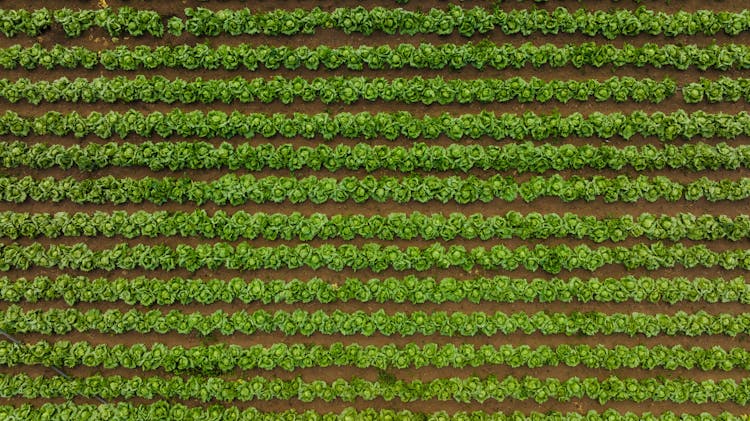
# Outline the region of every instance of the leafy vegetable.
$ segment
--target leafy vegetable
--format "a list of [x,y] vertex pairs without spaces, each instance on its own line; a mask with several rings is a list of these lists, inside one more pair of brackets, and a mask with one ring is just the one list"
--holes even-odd
[[730,314],[710,314],[703,311],[688,313],[681,311],[671,314],[578,312],[564,313],[539,312],[531,314],[522,311],[510,314],[476,312],[470,313],[441,311],[426,313],[422,311],[385,313],[382,309],[375,312],[354,311],[349,313],[336,310],[329,312],[321,310],[310,312],[303,310],[269,312],[261,309],[250,313],[243,310],[233,313],[218,310],[210,314],[199,312],[189,313],[173,310],[165,313],[159,310],[144,311],[133,309],[127,311],[91,309],[85,312],[75,308],[25,311],[15,304],[0,312],[0,326],[7,332],[21,334],[25,333],[64,334],[72,331],[117,334],[128,332],[149,333],[177,332],[181,334],[199,333],[204,336],[214,333],[229,335],[237,333],[252,334],[257,332],[310,335],[314,334],[351,336],[355,335],[370,336],[374,334],[411,336],[415,334],[449,336],[487,336],[517,333],[551,335],[582,335],[587,336],[620,334],[654,336],[684,336],[719,335],[732,336],[750,333],[750,313]]
[[[259,377],[246,379],[228,380],[218,377],[131,377],[93,375],[87,378],[33,377],[24,374],[10,375],[0,374],[0,397],[46,398],[59,397],[70,399],[79,396],[87,397],[99,395],[105,398],[170,398],[195,399],[205,402],[215,399],[224,402],[280,399],[287,400],[296,398],[304,402],[339,399],[349,403],[359,398],[370,400],[381,397],[388,401],[398,398],[403,402],[431,400],[467,402],[482,402],[488,399],[499,401],[510,399],[524,400],[533,399],[540,403],[548,401],[565,401],[584,397],[597,400],[602,404],[612,401],[628,401],[665,400],[677,403],[732,402],[743,405],[747,402],[750,379],[743,378],[738,381],[731,379],[698,381],[687,379],[640,379],[611,376],[602,379],[573,377],[568,379],[524,377],[494,377],[440,378],[424,382],[420,380],[385,382],[372,382],[357,377],[347,380],[340,379],[330,383],[319,381],[308,383],[297,377],[291,380],[270,379]],[[661,390],[673,390],[671,394],[663,394]]]
[[179,403],[169,403],[165,401],[158,401],[149,404],[139,405],[123,402],[112,404],[91,405],[68,402],[57,404],[45,403],[38,407],[27,404],[22,404],[16,407],[8,405],[0,407],[0,416],[35,421],[45,419],[94,417],[94,419],[125,420],[136,418],[146,421],[159,421],[165,419],[166,414],[175,421],[197,420],[212,417],[219,419],[252,420],[269,421],[281,419],[291,421],[334,421],[371,420],[384,421],[391,420],[406,421],[424,417],[429,421],[460,421],[480,417],[484,420],[493,421],[580,421],[584,419],[594,421],[621,419],[631,420],[642,419],[650,421],[670,421],[676,419],[687,421],[740,421],[741,417],[725,412],[715,415],[706,413],[696,414],[676,414],[670,411],[659,414],[644,413],[636,414],[631,412],[621,413],[609,408],[601,412],[591,410],[584,414],[550,411],[543,414],[538,412],[524,413],[518,411],[510,413],[488,413],[481,411],[459,411],[451,415],[444,411],[425,414],[405,410],[397,411],[385,409],[367,409],[359,411],[349,407],[338,413],[329,413],[323,414],[309,410],[304,412],[299,412],[291,409],[283,412],[262,412],[254,408],[240,410],[234,407],[227,407],[220,405],[189,407]]
[[[694,67],[701,70],[713,69],[722,70],[750,68],[750,46],[743,44],[728,44],[706,46],[645,43],[639,46],[623,43],[619,48],[609,44],[588,43],[559,46],[552,44],[535,45],[531,43],[498,45],[486,42],[457,44],[403,44],[393,47],[387,45],[354,47],[347,45],[334,48],[322,45],[313,48],[306,46],[295,47],[241,44],[230,46],[223,45],[215,48],[205,44],[149,47],[145,45],[131,47],[119,46],[112,49],[94,50],[76,46],[70,47],[59,45],[47,49],[38,44],[25,48],[18,45],[0,49],[0,67],[8,70],[20,67],[27,69],[81,68],[92,69],[100,67],[109,70],[126,70],[168,68],[193,69],[217,69],[234,70],[241,67],[252,72],[261,66],[272,70],[282,67],[292,70],[302,67],[312,70],[347,68],[351,70],[412,68],[419,69],[461,69],[466,67],[503,69],[547,66],[554,68],[569,66],[580,68],[587,66],[619,68],[628,65],[639,67],[672,67],[678,70],[684,70]],[[173,23],[168,30],[176,32],[182,28]]]

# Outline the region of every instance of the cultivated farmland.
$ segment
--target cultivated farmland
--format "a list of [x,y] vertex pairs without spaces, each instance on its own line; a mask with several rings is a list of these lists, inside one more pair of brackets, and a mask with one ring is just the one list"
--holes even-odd
[[226,1],[66,0],[35,2],[0,0],[0,369],[0,419],[21,420],[320,420],[620,420],[742,420],[750,399],[750,289],[745,278],[750,268],[750,14],[745,1],[459,1]]

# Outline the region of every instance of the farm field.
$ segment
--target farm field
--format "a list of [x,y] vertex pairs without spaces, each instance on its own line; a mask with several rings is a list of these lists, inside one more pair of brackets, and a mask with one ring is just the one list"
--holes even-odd
[[746,420],[750,398],[750,211],[750,9],[744,1],[484,1],[202,1],[162,2],[131,0],[32,2],[1,0],[0,17],[0,420],[621,420]]

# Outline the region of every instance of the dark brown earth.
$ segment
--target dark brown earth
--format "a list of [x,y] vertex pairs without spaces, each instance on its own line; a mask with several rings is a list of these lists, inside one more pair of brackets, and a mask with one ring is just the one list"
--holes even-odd
[[[106,110],[124,111],[133,108],[143,112],[168,111],[176,106],[184,110],[208,110],[215,109],[230,112],[236,109],[245,113],[258,112],[270,113],[369,112],[407,110],[417,115],[433,115],[445,112],[454,114],[473,113],[485,110],[501,113],[521,113],[527,111],[542,113],[558,112],[564,115],[579,112],[586,115],[596,111],[605,113],[618,112],[628,113],[637,110],[671,112],[677,110],[735,113],[750,108],[746,102],[710,104],[685,104],[679,92],[660,104],[641,103],[589,102],[572,101],[564,105],[557,102],[522,104],[516,102],[485,104],[456,104],[445,106],[361,101],[350,105],[294,102],[291,106],[276,102],[269,104],[150,104],[70,104],[66,103],[31,105],[24,102],[16,104],[0,101],[0,111],[10,109],[24,116],[35,116],[51,110],[65,112],[74,110],[82,114]],[[267,334],[223,336],[219,334],[209,336],[168,334],[137,334],[109,335],[93,332],[53,336],[30,334],[17,335],[21,341],[32,343],[42,340],[88,341],[94,344],[127,344],[160,342],[172,346],[195,346],[222,342],[247,346],[255,344],[269,345],[280,342],[298,342],[314,344],[330,344],[336,342],[381,345],[392,343],[402,346],[412,342],[420,344],[429,343],[512,344],[516,345],[601,344],[611,347],[617,345],[647,345],[720,346],[726,349],[734,347],[748,348],[750,339],[747,335],[732,337],[716,335],[691,338],[683,336],[631,337],[624,335],[577,336],[526,334],[498,335],[492,337],[476,336],[472,338],[417,335],[406,337],[375,335],[371,337],[327,335],[285,337],[280,334]],[[709,45],[713,43],[750,43],[750,32],[733,38],[721,33],[713,37],[703,36],[669,38],[648,36],[624,37],[609,41],[601,37],[589,37],[584,35],[534,36],[529,37],[504,35],[499,32],[467,38],[455,34],[447,37],[434,35],[402,36],[390,36],[379,33],[368,36],[355,35],[345,36],[340,32],[332,30],[320,30],[313,36],[277,37],[262,36],[199,38],[188,35],[179,38],[169,35],[161,39],[149,37],[110,39],[103,30],[93,29],[80,38],[68,39],[60,29],[54,29],[37,38],[18,37],[13,39],[0,39],[0,48],[16,44],[28,46],[36,42],[47,48],[56,44],[84,46],[88,48],[99,50],[121,45],[172,45],[205,42],[211,45],[247,43],[277,45],[370,45],[431,42],[435,44],[474,42],[486,39],[499,43],[520,44],[527,41],[535,44],[552,43],[558,45],[587,42],[608,43],[619,46],[626,42],[641,46],[646,42]],[[187,71],[175,69],[163,69],[131,72],[125,71],[112,72],[102,69],[70,71],[65,69],[25,71],[21,69],[4,71],[0,76],[12,80],[23,77],[35,80],[50,80],[65,76],[70,78],[124,75],[132,77],[138,74],[161,75],[170,78],[192,79],[199,76],[205,78],[230,78],[239,75],[250,78],[280,75],[287,77],[301,76],[306,78],[325,77],[338,75],[395,78],[416,76],[472,79],[477,78],[539,77],[546,80],[563,79],[606,79],[613,76],[659,79],[670,76],[681,86],[705,78],[732,77],[745,77],[747,72],[734,70],[726,71],[678,71],[668,68],[655,69],[650,67],[639,68],[628,66],[618,69],[585,67],[581,69],[570,67],[555,69],[545,67],[537,69],[530,66],[524,69],[480,70],[469,68],[458,71],[415,70],[411,69],[360,72],[343,69],[332,71],[289,70],[227,71]],[[528,203],[519,200],[509,203],[499,200],[486,203],[458,204],[454,202],[443,204],[437,202],[400,204],[391,202],[386,203],[368,202],[360,205],[353,202],[293,205],[289,203],[233,206],[202,205],[210,214],[220,209],[231,212],[241,209],[250,212],[299,212],[308,215],[314,212],[375,215],[395,212],[454,213],[499,215],[513,209],[521,212],[560,213],[569,212],[600,217],[631,214],[636,215],[643,212],[672,215],[682,212],[735,216],[747,213],[750,200],[711,203],[705,200],[670,203],[662,200],[651,203],[640,201],[636,203],[605,203],[600,199],[590,203],[579,201],[566,203],[554,198],[544,198]],[[740,314],[747,312],[747,306],[742,304],[681,303],[677,305],[627,302],[619,304],[603,303],[517,303],[507,304],[489,303],[473,304],[469,303],[434,305],[360,303],[352,301],[344,304],[309,304],[297,305],[275,304],[266,306],[257,304],[247,305],[240,303],[184,306],[180,305],[164,306],[161,310],[177,309],[188,312],[212,312],[219,309],[229,312],[243,310],[250,311],[262,308],[270,311],[300,308],[313,311],[319,309],[332,310],[336,308],[347,311],[361,310],[371,312],[382,308],[389,313],[400,311],[480,311],[489,312],[502,311],[507,313],[519,311],[533,312],[540,311],[564,312],[579,311],[601,311],[606,313],[633,312],[673,314],[678,311]],[[745,408],[736,404],[676,404],[665,402],[613,402],[602,405],[593,400],[585,399],[563,403],[551,401],[540,405],[532,400],[476,403],[469,404],[432,401],[405,403],[378,399],[368,402],[360,400],[350,403],[337,401],[332,403],[320,402],[305,403],[297,401],[239,402],[231,404],[241,408],[254,407],[266,411],[281,411],[294,408],[299,411],[312,409],[320,412],[339,411],[348,406],[360,409],[371,407],[431,412],[441,410],[450,412],[475,410],[496,411],[546,412],[552,410],[567,412],[584,412],[591,409],[601,411],[609,407],[623,411],[660,413],[666,411],[694,413],[707,412],[715,415],[726,410],[738,414],[745,412]],[[503,366],[490,366],[481,368],[449,369],[426,368],[388,371],[395,377],[403,380],[416,379],[427,380],[444,377],[478,375],[555,377],[563,379],[575,376],[589,376],[603,378],[611,374],[626,377],[640,378],[662,376],[668,378],[684,377],[699,380],[731,378],[738,380],[747,376],[746,372],[738,369],[729,372],[690,370],[656,370],[648,371],[636,369],[610,371],[577,367],[545,367],[537,369],[511,368]],[[308,269],[244,272],[229,270],[208,271],[204,269],[192,274],[182,269],[169,272],[140,270],[107,272],[95,271],[86,274],[93,277],[132,277],[140,275],[159,277],[181,276],[208,279],[241,276],[249,278],[274,279],[308,279],[316,276],[334,282],[340,282],[348,277],[368,278],[372,277],[403,276],[409,273],[392,270],[376,273],[368,270],[335,272],[326,269],[314,271]],[[669,12],[705,9],[739,11],[748,6],[742,1],[709,1],[689,0],[668,2],[659,0],[606,2],[590,0],[559,0],[542,3],[527,1],[506,1],[499,5],[505,10],[536,7],[551,10],[558,6],[607,10],[623,8],[634,9],[640,5],[657,10]],[[277,8],[311,7],[318,6],[325,9],[337,7],[354,7],[361,3],[350,0],[328,0],[321,2],[306,0],[276,2],[270,1],[257,1],[253,2],[234,0],[211,2],[184,1],[180,2],[157,2],[141,0],[107,0],[111,7],[127,6],[152,9],[166,15],[183,15],[183,7],[236,8],[249,7],[254,10],[271,10]],[[111,175],[118,177],[188,177],[209,182],[230,171],[225,169],[198,171],[152,171],[142,168],[108,168],[91,173],[84,173],[77,170],[30,170],[26,168],[0,170],[1,175],[44,177],[74,177],[78,179]],[[110,211],[118,208],[131,212],[141,209],[150,211],[161,210],[193,210],[195,205],[170,203],[160,207],[151,203],[118,205],[77,205],[69,202],[55,203],[36,203],[28,201],[22,204],[0,203],[0,211],[45,212]],[[566,277],[575,276],[584,278],[632,275],[706,277],[722,276],[726,278],[747,275],[746,271],[739,270],[727,271],[716,268],[668,268],[651,271],[640,269],[629,271],[619,265],[609,265],[593,273],[583,270],[562,273],[556,276]],[[299,375],[307,380],[320,379],[329,380],[358,376],[371,380],[377,380],[378,370],[331,367],[301,370],[293,373],[279,370],[269,372],[258,370],[229,373],[226,378],[248,377],[256,375],[289,378]],[[186,239],[179,237],[125,240],[121,238],[82,238],[42,239],[36,240],[45,245],[84,242],[94,249],[106,248],[120,242],[171,245],[183,243],[192,245],[216,241],[196,238]],[[735,171],[693,172],[678,170],[666,170],[642,172],[650,176],[664,175],[676,181],[689,182],[704,176],[714,179],[737,179],[750,176],[750,170],[744,169]],[[490,276],[502,274],[528,278],[548,278],[552,276],[541,272],[531,272],[521,269],[509,272],[476,269],[468,273],[461,269],[438,269],[421,274],[425,276],[465,278],[471,276]],[[551,239],[539,241],[513,239],[508,241],[494,241],[454,240],[445,244],[462,244],[468,248],[481,245],[487,247],[499,242],[513,248],[523,244],[587,244],[592,247],[598,246],[589,240],[563,239]],[[69,375],[84,376],[96,374],[129,376],[168,375],[162,371],[144,373],[139,370],[118,369],[106,370],[95,368],[79,367],[65,370]],[[303,170],[294,172],[269,170],[256,175],[278,175],[302,177],[312,175],[340,178],[352,175],[363,177],[365,171],[340,171],[336,172]],[[90,136],[83,139],[48,137],[31,137],[22,139],[30,143],[42,142],[66,145],[101,143],[101,139]],[[54,276],[65,273],[82,274],[78,272],[53,269],[33,268],[27,271],[12,271],[2,274],[13,278],[40,275]],[[273,138],[250,140],[252,144],[270,143],[276,145],[287,143],[298,145],[315,145],[319,140]],[[9,368],[0,368],[0,373],[11,374],[23,372],[33,375],[52,376],[54,371],[40,367],[27,367]],[[613,176],[620,174],[634,175],[641,174],[631,169],[620,171],[597,171],[586,170],[562,172],[566,176],[576,175],[587,176],[598,174]],[[97,8],[96,1],[60,0],[46,7]],[[616,146],[633,145],[661,145],[658,140],[635,137],[631,140],[611,139],[608,143]],[[445,7],[447,2],[435,0],[413,1],[403,7],[410,10],[425,10],[431,7]],[[713,241],[707,244],[711,249],[720,250],[750,247],[750,242]],[[126,310],[132,307],[119,303],[79,304],[74,307],[83,310],[93,308]],[[566,139],[550,139],[550,143],[559,144],[568,143],[578,145],[602,143],[599,139],[570,138]],[[63,301],[20,304],[26,309],[68,307]],[[493,3],[485,0],[468,0],[457,2],[464,7],[482,6],[489,7]],[[29,8],[28,2],[17,0],[7,0],[2,3],[3,8]],[[369,0],[364,6],[399,7],[391,0]],[[0,399],[0,404],[11,403],[15,405],[28,402],[39,406],[44,400]],[[402,247],[409,245],[424,246],[432,242],[422,240],[402,241],[393,242]],[[374,139],[369,143],[395,145],[412,143],[405,140],[390,141],[383,139]],[[604,246],[631,245],[638,243],[650,243],[645,239],[630,239],[619,244],[603,243]],[[487,145],[508,143],[485,139],[463,142]],[[731,145],[747,144],[750,139],[742,137],[725,141]],[[336,139],[325,143],[355,145],[357,140]],[[445,146],[454,142],[442,137],[428,142]],[[495,173],[488,171],[476,170],[468,173],[480,177],[486,177]],[[252,245],[279,245],[281,241],[256,241]],[[125,141],[138,143],[149,140],[130,135]],[[402,175],[391,171],[377,171],[374,176]],[[506,173],[523,181],[532,175]],[[77,398],[76,403],[97,403],[92,399]],[[190,406],[206,405],[196,400],[183,402]],[[220,139],[201,139],[217,145],[226,140]],[[151,401],[133,398],[132,403],[147,403]],[[724,140],[708,139],[705,143],[714,144]],[[369,241],[359,239],[351,242],[358,245]],[[196,139],[169,138],[169,141],[187,140],[191,141]],[[246,140],[237,138],[227,142],[240,143]],[[9,303],[0,303],[0,310],[6,309]],[[6,135],[1,141],[17,140]],[[29,244],[32,240],[17,240],[22,244]],[[118,137],[105,141],[122,142]],[[692,241],[682,241],[689,246],[697,243]],[[327,243],[341,244],[341,241],[327,241]],[[322,241],[314,241],[312,245],[320,245]],[[440,172],[440,176],[454,175]],[[63,402],[59,398],[51,402]],[[145,309],[141,305],[134,308]]]

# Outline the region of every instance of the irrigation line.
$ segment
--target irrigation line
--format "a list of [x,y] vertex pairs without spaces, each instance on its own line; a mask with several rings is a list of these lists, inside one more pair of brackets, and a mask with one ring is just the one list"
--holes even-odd
[[[2,329],[0,329],[0,335],[3,336],[15,344],[21,346],[26,346],[23,343]],[[66,379],[71,379],[71,377],[63,371],[63,370],[56,366],[52,365],[46,367],[50,368],[58,374]],[[102,404],[108,404],[108,402],[99,395],[94,395],[93,398],[97,400]]]

